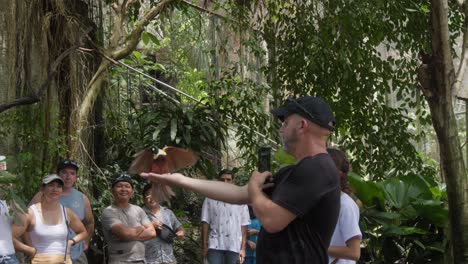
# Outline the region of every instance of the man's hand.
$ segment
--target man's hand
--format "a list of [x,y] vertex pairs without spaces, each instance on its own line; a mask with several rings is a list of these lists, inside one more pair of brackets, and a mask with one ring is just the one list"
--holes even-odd
[[203,257],[204,261],[207,257],[208,252],[208,248],[205,244],[203,247],[203,253],[202,251]]
[[178,230],[176,233],[176,236],[177,240],[183,240],[184,238],[184,232],[185,234],[184,230],[180,229],[182,230]]
[[160,229],[158,230],[162,229],[163,222],[158,220],[153,220],[152,223],[155,229]]
[[259,230],[255,229],[248,229],[247,233],[248,231],[248,236],[255,235],[259,233]]
[[260,191],[264,189],[264,188],[268,188],[272,186],[273,184],[274,183],[269,183],[265,184],[265,182],[268,178],[272,176],[271,172],[266,171],[266,172],[261,173],[257,171],[254,171],[249,181],[248,186],[249,194],[253,192]]
[[244,262],[245,258],[245,249],[241,249],[239,253],[239,258],[240,264],[242,264]]
[[250,240],[248,240],[247,243],[249,247],[253,250],[256,250],[256,243]]

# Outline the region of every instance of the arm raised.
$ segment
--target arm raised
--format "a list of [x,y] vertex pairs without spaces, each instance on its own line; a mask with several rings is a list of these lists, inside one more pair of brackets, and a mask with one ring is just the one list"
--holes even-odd
[[247,204],[249,201],[247,186],[235,186],[237,185],[217,181],[198,179],[185,176],[179,173],[166,174],[144,173],[140,173],[141,177],[147,179],[181,187],[198,193],[215,200],[221,201],[233,204]]

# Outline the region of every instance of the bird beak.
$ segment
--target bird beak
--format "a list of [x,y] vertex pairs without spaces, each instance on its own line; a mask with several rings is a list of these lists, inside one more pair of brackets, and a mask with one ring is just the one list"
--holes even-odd
[[153,154],[153,160],[155,160],[159,158],[161,156],[167,156],[167,154],[164,150],[160,149],[157,150],[159,151],[155,154]]

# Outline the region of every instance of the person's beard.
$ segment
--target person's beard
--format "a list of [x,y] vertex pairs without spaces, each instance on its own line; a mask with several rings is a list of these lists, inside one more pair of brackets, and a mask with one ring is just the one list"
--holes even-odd
[[289,154],[293,154],[294,148],[298,140],[297,130],[293,130],[287,137],[283,137],[281,138],[284,151]]

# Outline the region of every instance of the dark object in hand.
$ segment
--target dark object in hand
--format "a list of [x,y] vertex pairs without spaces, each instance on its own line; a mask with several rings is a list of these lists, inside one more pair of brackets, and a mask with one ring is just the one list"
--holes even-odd
[[260,147],[258,153],[258,171],[261,172],[270,171],[271,169],[271,148],[269,147]]

